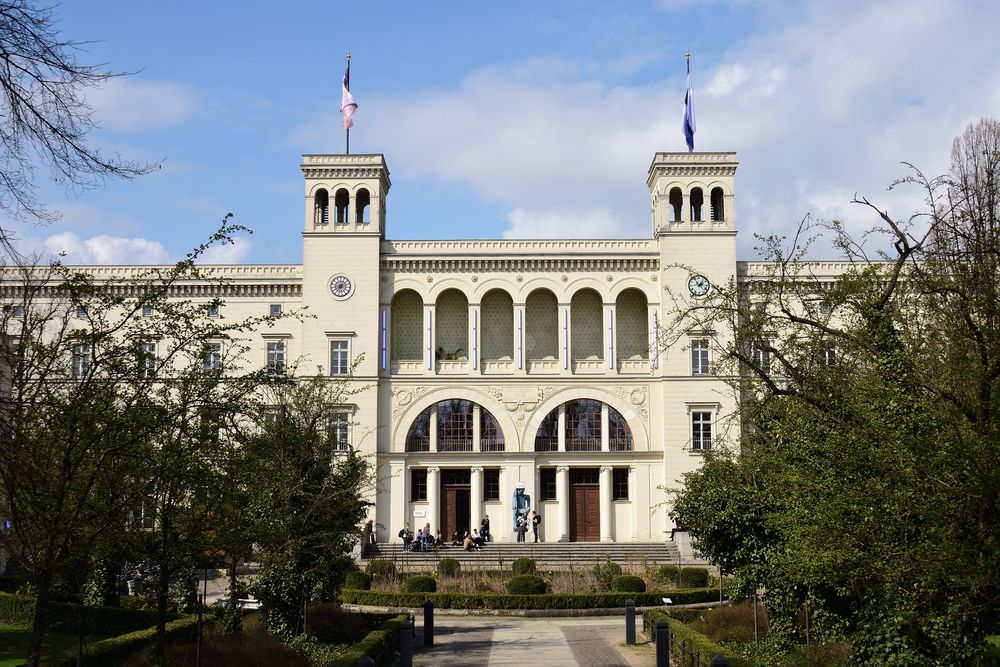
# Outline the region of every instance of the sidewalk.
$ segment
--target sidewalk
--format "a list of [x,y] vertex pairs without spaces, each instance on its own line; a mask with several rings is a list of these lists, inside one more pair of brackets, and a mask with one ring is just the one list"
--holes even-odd
[[[522,667],[526,665],[541,665],[595,667],[652,667],[655,663],[654,648],[641,639],[641,615],[638,619],[637,646],[625,646],[625,623],[623,617],[573,618],[474,617],[436,616],[434,647],[418,649],[414,657],[414,666],[437,667]],[[417,616],[417,641],[423,637],[422,618]]]

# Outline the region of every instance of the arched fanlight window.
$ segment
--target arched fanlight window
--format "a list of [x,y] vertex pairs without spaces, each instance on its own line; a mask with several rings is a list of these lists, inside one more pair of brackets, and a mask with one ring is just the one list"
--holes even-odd
[[716,187],[711,190],[710,198],[711,214],[711,221],[724,221],[726,218],[724,207],[724,194],[722,188]]
[[549,451],[557,451],[558,447],[558,415],[559,409],[555,408],[542,421],[536,433],[534,443],[534,449],[536,452]]
[[314,223],[324,225],[329,224],[329,194],[326,189],[322,188],[316,192],[314,199]]
[[699,222],[703,221],[703,214],[704,196],[701,188],[696,187],[692,189],[690,197],[691,217],[691,222]]
[[405,445],[406,452],[425,452],[430,450],[430,424],[431,408],[427,408],[415,419],[408,432]]
[[681,189],[676,186],[669,191],[670,222],[682,222],[683,197]]
[[348,216],[349,198],[349,192],[345,189],[342,188],[336,191],[335,197],[336,219],[336,224],[347,224],[349,220]]
[[563,436],[566,451],[579,451],[597,452],[602,451],[602,411],[606,406],[608,413],[608,451],[632,451],[634,447],[632,433],[626,420],[617,410],[597,400],[585,399],[570,401],[549,412],[539,425],[535,435],[534,448],[535,452],[557,451],[560,438],[560,409],[564,412],[564,430]]
[[368,224],[370,221],[370,193],[366,188],[360,188],[356,195],[356,224]]
[[633,451],[633,440],[631,431],[624,417],[616,410],[610,406],[608,407],[609,417],[609,451]]
[[[431,431],[435,433],[434,450],[438,452],[473,452],[476,437],[479,441],[479,451],[490,452],[504,451],[505,443],[502,430],[497,420],[490,412],[479,405],[465,399],[448,399],[434,404],[421,412],[410,427],[406,439],[405,448],[407,452],[426,452],[432,449]],[[478,437],[477,434],[477,412],[478,414]]]

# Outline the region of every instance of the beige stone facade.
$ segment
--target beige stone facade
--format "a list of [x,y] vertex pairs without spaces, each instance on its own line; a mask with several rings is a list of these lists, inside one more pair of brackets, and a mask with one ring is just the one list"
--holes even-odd
[[[670,529],[668,488],[677,487],[682,474],[699,466],[704,450],[720,443],[735,401],[725,383],[710,374],[713,351],[705,331],[667,337],[663,328],[675,315],[678,295],[688,299],[747,273],[749,264],[737,263],[734,182],[737,165],[735,153],[656,153],[649,170],[652,229],[648,239],[390,241],[389,171],[382,155],[305,155],[301,167],[304,176],[303,257],[302,265],[220,266],[214,270],[233,279],[224,296],[223,314],[235,318],[263,314],[278,306],[285,312],[304,310],[306,318],[286,318],[255,336],[249,362],[262,364],[279,351],[303,373],[344,374],[353,362],[351,404],[335,408],[345,416],[346,440],[373,459],[377,475],[372,511],[379,541],[392,541],[405,520],[415,529],[427,523],[442,530],[475,528],[489,514],[495,540],[514,540],[512,496],[520,483],[543,518],[540,533],[545,541],[660,541]],[[131,267],[95,267],[94,272],[120,275]]]

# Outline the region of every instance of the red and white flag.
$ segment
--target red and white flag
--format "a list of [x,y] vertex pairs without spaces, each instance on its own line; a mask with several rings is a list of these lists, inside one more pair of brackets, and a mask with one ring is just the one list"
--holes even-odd
[[341,111],[343,114],[342,126],[345,131],[353,126],[352,118],[358,106],[354,98],[349,89],[350,83],[350,69],[348,64],[343,81]]

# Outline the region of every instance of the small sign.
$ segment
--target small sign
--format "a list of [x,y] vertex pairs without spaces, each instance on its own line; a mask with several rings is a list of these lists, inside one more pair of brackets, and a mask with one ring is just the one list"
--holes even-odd
[[426,515],[426,510],[420,509],[415,509],[413,512],[413,516],[416,518],[424,518]]

